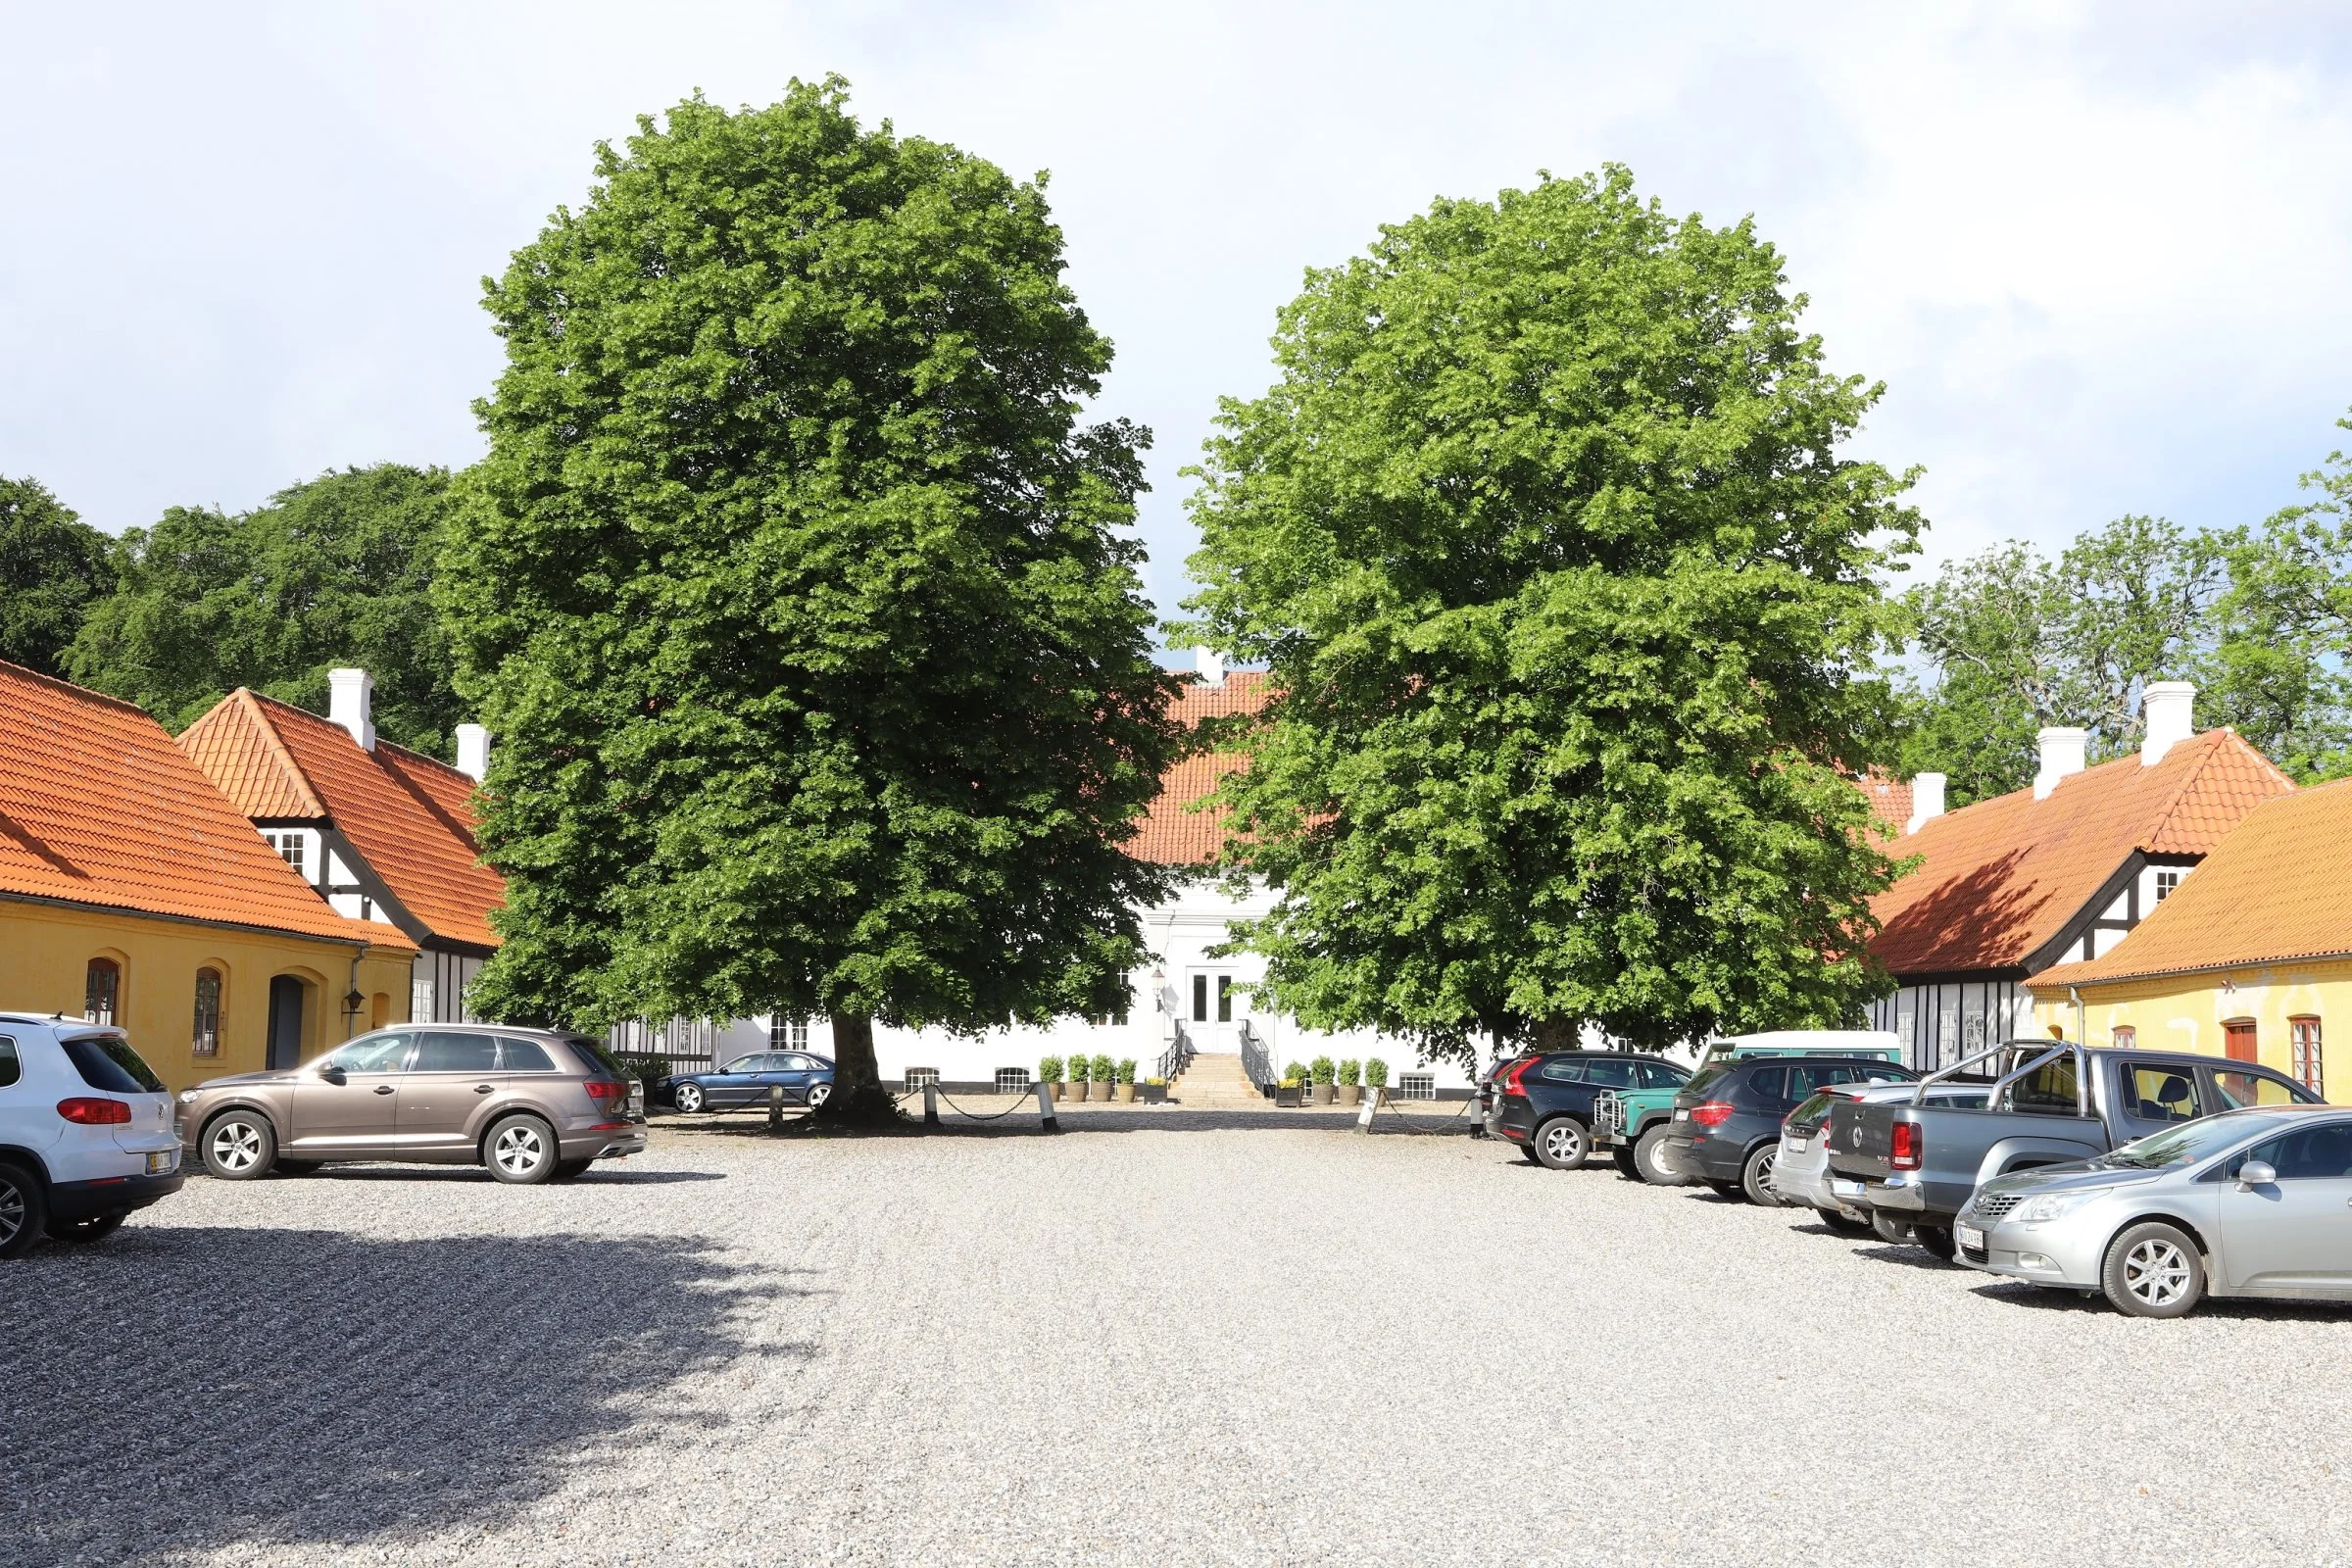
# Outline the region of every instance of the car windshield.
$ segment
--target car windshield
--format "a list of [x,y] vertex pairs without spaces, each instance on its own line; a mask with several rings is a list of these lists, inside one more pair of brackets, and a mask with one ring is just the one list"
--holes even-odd
[[1732,1071],[1736,1063],[1727,1062],[1703,1067],[1684,1086],[1684,1093],[1702,1095]]
[[2127,1143],[2092,1162],[2142,1169],[2171,1169],[2216,1153],[2248,1136],[2271,1130],[2278,1124],[2278,1118],[2225,1115],[2182,1124]]
[[63,1049],[86,1086],[114,1094],[163,1093],[166,1086],[122,1036],[116,1034],[93,1034],[62,1041]]
[[1819,1090],[1800,1102],[1785,1119],[1791,1127],[1809,1127],[1827,1119],[1831,1107],[1839,1097],[1826,1090]]

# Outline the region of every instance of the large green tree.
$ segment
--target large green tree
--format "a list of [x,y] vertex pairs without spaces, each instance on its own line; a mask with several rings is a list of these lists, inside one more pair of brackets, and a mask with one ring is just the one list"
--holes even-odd
[[66,674],[63,658],[89,605],[103,595],[111,580],[106,535],[84,523],[36,480],[0,477],[0,659],[52,675]]
[[1839,454],[1878,389],[1829,372],[1773,251],[1750,227],[1668,217],[1616,167],[1597,178],[1553,179],[1487,201],[1447,201],[1384,232],[1369,254],[1317,272],[1278,318],[1278,383],[1261,399],[1226,402],[1192,507],[1202,533],[1189,636],[1269,664],[1280,697],[1235,740],[1251,758],[1222,791],[1234,814],[1231,867],[1279,891],[1272,913],[1241,931],[1269,959],[1265,992],[1310,1024],[1411,1031],[1434,1049],[1471,1050],[1473,1037],[1568,1043],[1586,1022],[1651,1045],[1719,1030],[1844,1021],[1886,984],[1864,956],[1868,900],[1891,874],[1851,775],[1889,757],[1890,696],[1873,662],[1888,624],[1877,575],[1916,535],[1903,478]]
[[453,655],[429,592],[450,506],[451,477],[445,470],[387,464],[327,474],[280,491],[261,508],[234,515],[207,508],[171,508],[153,527],[128,530],[118,543],[112,591],[91,609],[67,659],[74,679],[139,704],[176,731],[240,685],[316,711],[326,710],[329,669],[348,665],[368,668],[375,682],[374,721],[382,737],[428,753],[446,755],[453,727],[467,715],[451,683]]
[[859,126],[836,77],[732,115],[695,98],[600,156],[588,203],[558,215],[486,292],[509,361],[480,417],[489,438],[441,579],[469,692],[499,736],[482,843],[510,881],[502,949],[471,994],[492,1014],[590,1023],[629,1015],[826,1014],[840,1070],[831,1112],[862,1117],[882,1103],[871,1044],[874,1020],[965,1029],[1119,1008],[1144,949],[1136,910],[1165,879],[1119,849],[1177,744],[1129,535],[1145,431],[1078,420],[1112,352],[1075,304],[1043,190],[949,145]]

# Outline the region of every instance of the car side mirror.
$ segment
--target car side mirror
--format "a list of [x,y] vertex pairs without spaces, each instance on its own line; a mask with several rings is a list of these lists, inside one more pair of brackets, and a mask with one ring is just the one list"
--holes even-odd
[[2246,1190],[2275,1183],[2278,1175],[2270,1164],[2257,1160],[2249,1160],[2241,1166],[2237,1178],[2239,1190]]
[[321,1069],[320,1076],[323,1081],[339,1086],[347,1083],[348,1079],[345,1070],[338,1066],[329,1065]]

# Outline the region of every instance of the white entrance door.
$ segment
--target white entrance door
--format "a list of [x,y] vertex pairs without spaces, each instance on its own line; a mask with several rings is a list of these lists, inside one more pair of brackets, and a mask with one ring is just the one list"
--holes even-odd
[[1225,969],[1197,968],[1190,971],[1186,1013],[1187,1029],[1199,1052],[1233,1053],[1240,1051],[1239,1025],[1246,1014],[1243,998],[1236,990],[1233,972]]

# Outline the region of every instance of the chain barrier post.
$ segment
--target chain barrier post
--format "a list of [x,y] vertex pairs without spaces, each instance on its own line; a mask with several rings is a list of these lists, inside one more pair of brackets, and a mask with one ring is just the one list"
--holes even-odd
[[1356,1126],[1359,1132],[1369,1132],[1385,1091],[1377,1087],[1369,1088],[1361,1104]]
[[925,1082],[922,1087],[924,1107],[923,1112],[923,1121],[926,1126],[935,1127],[942,1125],[938,1108],[936,1084],[932,1082]]
[[1051,1132],[1059,1132],[1058,1123],[1048,1085],[1041,1080],[1035,1086],[1037,1099],[1044,1130]]
[[784,1101],[784,1092],[781,1085],[774,1085],[770,1087],[768,1098],[768,1127],[772,1130],[780,1130],[782,1125]]

